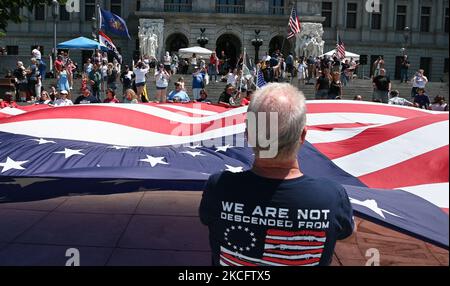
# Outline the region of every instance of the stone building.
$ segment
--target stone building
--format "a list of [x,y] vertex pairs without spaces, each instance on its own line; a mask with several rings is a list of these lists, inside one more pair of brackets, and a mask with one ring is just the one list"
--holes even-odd
[[[424,68],[432,81],[440,81],[448,71],[448,52],[449,2],[445,0],[380,0],[379,9],[367,9],[367,2],[378,2],[362,0],[300,0],[296,1],[282,0],[114,0],[80,0],[80,13],[68,13],[61,6],[57,24],[58,42],[82,35],[92,38],[93,26],[92,18],[95,13],[96,2],[103,8],[110,10],[126,19],[132,40],[112,37],[116,45],[120,48],[126,62],[130,64],[133,57],[139,54],[138,26],[146,21],[157,20],[164,23],[161,42],[161,50],[175,51],[184,47],[198,45],[199,37],[208,38],[206,48],[219,51],[225,50],[228,56],[236,57],[246,49],[250,57],[255,57],[255,49],[251,42],[256,38],[262,40],[259,57],[278,48],[282,48],[285,52],[294,51],[294,42],[286,40],[288,19],[292,6],[295,2],[301,22],[322,23],[324,28],[325,51],[335,48],[338,33],[345,44],[347,50],[361,55],[362,64],[367,60],[367,65],[362,65],[359,75],[370,76],[371,71],[370,64],[381,55],[385,58],[387,70],[393,78],[399,76],[398,60],[405,52],[409,55],[413,69]],[[0,46],[7,48],[9,55],[28,55],[34,45],[42,45],[45,54],[51,53],[53,42],[53,18],[51,5],[44,5],[29,12],[24,9],[20,12],[29,19],[21,24],[11,24],[8,28],[7,36],[0,39]],[[73,51],[71,55],[77,62],[90,55],[88,51]]]

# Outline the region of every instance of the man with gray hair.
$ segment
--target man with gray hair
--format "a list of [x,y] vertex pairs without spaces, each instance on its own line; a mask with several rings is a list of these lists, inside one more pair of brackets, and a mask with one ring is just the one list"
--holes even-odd
[[[352,234],[354,225],[352,208],[345,190],[341,185],[324,178],[313,178],[303,174],[298,159],[298,153],[305,141],[307,132],[306,121],[306,106],[304,94],[290,84],[269,84],[255,93],[248,110],[247,137],[255,152],[255,161],[251,170],[244,172],[225,172],[211,176],[206,185],[199,210],[201,222],[209,227],[211,252],[213,265],[254,266],[303,266],[330,265],[337,240],[345,239]],[[266,132],[271,131],[267,140]],[[272,130],[278,135],[273,137]]]

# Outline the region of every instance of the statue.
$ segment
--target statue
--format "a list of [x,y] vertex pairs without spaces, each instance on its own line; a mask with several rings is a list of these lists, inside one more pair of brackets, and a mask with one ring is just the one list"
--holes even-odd
[[311,57],[309,56],[317,57],[323,54],[324,46],[325,42],[321,39],[324,32],[322,24],[316,23],[302,23],[302,29],[301,34],[297,35],[295,49],[296,55],[298,56]]
[[156,58],[158,46],[158,36],[154,33],[152,32],[149,37],[148,39],[149,43],[148,45],[149,47],[149,51],[148,55],[151,57],[155,57]]
[[163,20],[158,20],[140,19],[139,36],[140,52],[142,56],[145,56],[158,59],[161,54],[163,34]]

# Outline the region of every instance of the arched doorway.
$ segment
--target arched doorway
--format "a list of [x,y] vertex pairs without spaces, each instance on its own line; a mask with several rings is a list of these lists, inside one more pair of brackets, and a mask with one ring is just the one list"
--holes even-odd
[[186,48],[189,46],[189,42],[187,38],[184,34],[180,33],[175,33],[173,34],[172,34],[167,38],[165,48],[166,46],[166,51],[168,51],[172,54],[174,52],[178,52],[179,49]]
[[235,68],[239,59],[241,53],[241,49],[242,45],[240,39],[236,36],[232,34],[223,34],[217,39],[216,44],[216,52],[219,58],[222,60],[221,55],[223,50],[228,60],[223,66],[226,68],[228,65],[228,68]]
[[280,50],[283,55],[286,56],[291,52],[293,52],[291,49],[291,44],[289,40],[285,39],[285,37],[281,36],[276,36],[272,38],[269,44],[269,54],[272,55],[275,51]]

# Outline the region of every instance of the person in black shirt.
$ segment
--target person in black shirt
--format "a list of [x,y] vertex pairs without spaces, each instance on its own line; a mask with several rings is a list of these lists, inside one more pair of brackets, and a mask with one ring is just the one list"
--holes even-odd
[[228,84],[225,88],[224,92],[220,95],[218,102],[218,104],[225,106],[232,106],[234,102],[235,88],[232,84]]
[[400,83],[404,83],[403,82],[407,83],[408,81],[408,73],[410,65],[410,63],[407,55],[403,55],[405,56],[401,59],[400,67],[401,79]]
[[[292,85],[279,83],[268,85],[256,92],[250,104],[248,112],[255,118],[263,117],[269,120],[268,124],[278,124],[277,146],[266,147],[266,142],[258,141],[267,139],[253,134],[258,124],[256,120],[247,120],[248,143],[254,147],[255,161],[251,170],[244,172],[237,170],[227,171],[211,176],[206,184],[199,209],[200,219],[209,229],[209,239],[212,252],[212,261],[214,265],[277,266],[327,266],[331,263],[336,242],[352,235],[354,226],[353,213],[349,198],[343,186],[327,179],[316,179],[303,174],[297,156],[307,134],[306,123],[306,101],[304,95]],[[278,113],[277,122],[272,122],[269,113]]]
[[330,87],[331,78],[329,69],[326,68],[322,70],[322,75],[317,79],[316,88],[316,95],[315,99],[318,100],[324,99],[328,99],[328,95]]
[[330,84],[330,87],[328,95],[328,99],[332,99],[342,98],[342,84],[340,80],[340,73],[338,72],[334,72],[332,78],[332,80]]
[[425,92],[425,89],[421,88],[417,88],[417,93],[414,98],[414,104],[417,108],[429,110],[431,109],[430,107],[431,103],[429,97]]
[[373,102],[378,102],[388,104],[389,100],[389,93],[391,89],[391,82],[389,78],[385,74],[386,70],[382,69],[378,72],[381,73],[373,79],[374,88],[373,97]]
[[83,94],[77,98],[75,102],[74,103],[75,105],[84,104],[93,104],[100,103],[100,102],[97,98],[97,97],[91,95],[91,92],[88,90],[90,89],[84,89],[82,92]]

